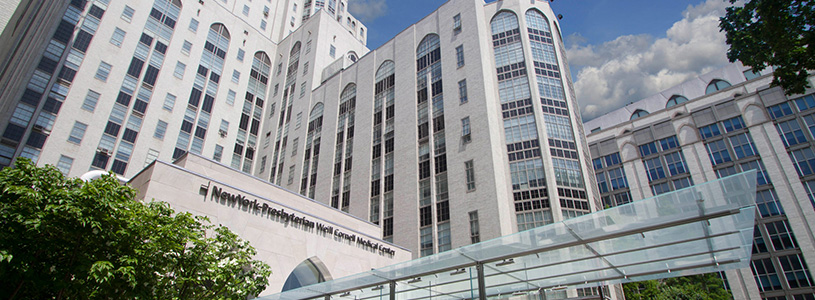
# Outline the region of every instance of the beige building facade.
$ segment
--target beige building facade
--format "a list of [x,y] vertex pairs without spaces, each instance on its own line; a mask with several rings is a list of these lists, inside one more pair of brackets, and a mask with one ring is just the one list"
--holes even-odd
[[[260,296],[272,294],[307,283],[309,279],[332,280],[409,260],[412,254],[406,249],[386,242],[379,238],[379,226],[343,213],[322,204],[194,154],[187,154],[172,164],[157,160],[128,181],[130,185],[138,190],[137,198],[143,201],[163,201],[168,203],[178,212],[187,212],[209,218],[211,223],[225,226],[250,243],[257,251],[256,258],[267,263],[272,271],[267,289]],[[297,268],[304,263],[309,268]]]

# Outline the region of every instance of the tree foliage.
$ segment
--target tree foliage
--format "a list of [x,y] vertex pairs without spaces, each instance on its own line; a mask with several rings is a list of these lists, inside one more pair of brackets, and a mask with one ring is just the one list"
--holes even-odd
[[[720,30],[726,33],[726,41],[730,46],[727,55],[731,62],[738,60],[759,72],[769,66],[775,67],[773,85],[782,87],[788,95],[805,93],[805,89],[811,86],[807,80],[809,70],[815,69],[815,31],[815,10],[813,1],[805,0],[749,0],[742,6],[732,6],[728,8],[725,16],[720,19]],[[730,0],[731,4],[737,0]]]
[[19,158],[14,168],[0,170],[0,283],[0,299],[242,299],[259,294],[268,283],[269,265],[251,258],[256,254],[254,248],[223,226],[212,226],[205,218],[185,213],[176,213],[164,202],[143,203],[135,200],[136,190],[120,184],[112,175],[88,182],[66,178],[53,166],[37,167],[27,160]]
[[724,285],[722,279],[717,275],[713,273],[703,274],[657,280],[652,280],[628,283],[623,284],[625,298],[629,300],[726,300],[732,299],[730,292],[724,289]]

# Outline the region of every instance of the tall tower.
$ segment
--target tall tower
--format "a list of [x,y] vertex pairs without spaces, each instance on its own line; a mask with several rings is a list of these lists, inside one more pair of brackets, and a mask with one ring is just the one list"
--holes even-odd
[[[592,173],[588,171],[588,155],[556,16],[545,2],[451,0],[377,49],[360,56],[332,38],[317,38],[328,31],[295,32],[281,42],[274,73],[270,78],[272,111],[264,117],[262,135],[271,138],[257,151],[260,164],[254,168],[256,176],[382,226],[383,237],[422,256],[582,215],[597,209]],[[315,61],[329,59],[328,67],[319,72],[304,69]]]
[[49,38],[11,57],[19,72],[0,79],[13,83],[3,90],[8,108],[0,113],[0,164],[7,165],[19,155],[56,166],[73,177],[93,169],[109,170],[129,178],[155,159],[169,161],[191,152],[314,199],[332,207],[381,226],[383,238],[423,256],[588,213],[598,208],[588,156],[557,19],[547,2],[512,0],[485,3],[480,0],[451,0],[372,52],[365,47],[366,28],[348,13],[345,1],[190,1],[170,0],[120,1],[74,1],[52,9],[61,17],[37,30]]

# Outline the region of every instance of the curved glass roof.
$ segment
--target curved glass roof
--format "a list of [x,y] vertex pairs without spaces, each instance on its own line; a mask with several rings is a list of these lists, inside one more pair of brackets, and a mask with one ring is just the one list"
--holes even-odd
[[[260,298],[266,300],[289,299],[343,299],[388,299],[393,288],[395,299],[428,299],[434,297],[449,299],[480,298],[494,295],[567,288],[577,288],[721,271],[749,266],[754,225],[756,172],[749,171],[575,218],[402,263],[389,266]],[[479,298],[479,290],[485,295]]]

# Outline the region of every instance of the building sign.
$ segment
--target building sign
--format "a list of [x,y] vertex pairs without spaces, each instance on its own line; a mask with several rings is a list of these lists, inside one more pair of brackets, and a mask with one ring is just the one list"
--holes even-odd
[[213,185],[210,189],[209,199],[224,205],[249,212],[257,213],[270,219],[277,220],[285,224],[293,224],[304,230],[323,235],[333,236],[335,240],[355,243],[359,246],[373,252],[377,252],[381,255],[388,255],[393,256],[396,252],[385,244],[354,233],[348,232],[343,229],[298,215],[293,211],[289,212],[282,208],[277,208],[270,206],[268,202],[248,198],[244,195],[232,193],[223,190],[223,189]]

